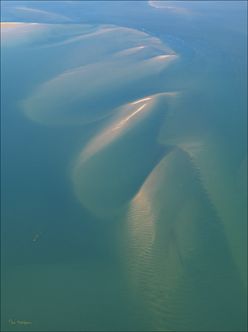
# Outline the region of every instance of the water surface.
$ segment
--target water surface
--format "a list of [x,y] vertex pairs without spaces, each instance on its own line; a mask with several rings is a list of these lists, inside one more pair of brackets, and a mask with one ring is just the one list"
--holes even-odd
[[154,1],[144,2],[86,2],[64,1],[39,2],[2,2],[2,21],[9,22],[1,25],[2,46],[1,53],[1,125],[2,149],[1,153],[2,277],[2,329],[8,331],[218,331],[247,331],[246,301],[247,297],[247,202],[247,126],[247,77],[247,28],[246,3],[241,1],[215,2]]

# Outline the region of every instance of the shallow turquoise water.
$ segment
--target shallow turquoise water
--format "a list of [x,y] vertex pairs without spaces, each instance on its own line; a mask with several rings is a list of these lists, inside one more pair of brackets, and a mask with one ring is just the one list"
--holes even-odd
[[[169,9],[163,4],[116,2],[71,3],[66,5],[61,2],[22,4],[37,10],[34,17],[29,10],[21,9],[14,3],[2,5],[2,21],[52,23],[26,39],[7,35],[5,26],[1,30],[3,38],[1,57],[2,147],[1,155],[2,271],[2,329],[8,331],[124,331],[158,330],[167,331],[245,331],[247,327],[246,301],[247,295],[247,229],[246,182],[247,160],[246,71],[247,67],[246,4],[242,2],[170,2]],[[115,31],[70,41],[84,34],[101,31],[103,24]],[[179,56],[167,66],[155,57],[165,53]],[[117,52],[132,49],[130,56]],[[116,25],[134,30],[116,29]],[[144,44],[146,49],[134,50]],[[136,30],[148,33],[145,37]],[[69,16],[70,22],[60,16]],[[33,30],[28,27],[24,35]],[[168,97],[167,92],[177,93]]]

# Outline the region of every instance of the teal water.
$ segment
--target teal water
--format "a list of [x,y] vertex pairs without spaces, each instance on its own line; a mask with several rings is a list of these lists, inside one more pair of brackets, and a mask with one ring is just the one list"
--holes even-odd
[[213,2],[158,1],[128,2],[16,2],[2,2],[2,21],[28,23],[1,27],[1,277],[2,331],[247,331],[247,108],[247,4],[241,1]]

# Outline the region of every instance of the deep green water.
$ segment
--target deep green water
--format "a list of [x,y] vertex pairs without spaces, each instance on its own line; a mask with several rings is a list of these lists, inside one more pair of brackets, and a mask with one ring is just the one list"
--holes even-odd
[[[247,107],[247,6],[245,2],[183,2],[154,3],[140,2],[17,2],[2,2],[2,22],[35,22],[41,25],[14,28],[14,33],[7,35],[12,28],[2,28],[1,71],[1,217],[2,331],[247,331],[247,325]],[[159,58],[163,54],[171,56],[172,61]],[[37,9],[33,13],[26,7]]]

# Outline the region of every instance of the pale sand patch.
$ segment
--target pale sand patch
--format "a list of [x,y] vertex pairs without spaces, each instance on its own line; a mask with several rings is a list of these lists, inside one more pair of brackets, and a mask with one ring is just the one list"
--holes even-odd
[[116,119],[114,119],[112,123],[108,126],[94,138],[90,141],[80,154],[79,158],[76,164],[75,171],[79,169],[83,163],[96,153],[121,135],[132,123],[137,121],[141,115],[142,110],[145,111],[151,111],[151,107],[147,108],[148,105],[151,106],[151,102],[149,103],[144,103],[140,106],[138,108],[134,107],[134,104],[129,104],[125,106],[121,109],[119,114]]
[[16,22],[0,22],[0,25],[1,29],[4,28],[14,28],[27,26],[31,25],[35,25],[38,23],[32,23]]
[[77,171],[85,161],[105,147],[121,135],[134,124],[141,120],[146,114],[152,112],[155,104],[159,99],[161,97],[176,97],[179,92],[165,92],[143,98],[134,102],[129,103],[121,108],[117,115],[107,127],[102,130],[99,134],[88,143],[81,153],[76,164],[75,171]]
[[13,22],[0,22],[0,27],[3,28],[11,28],[15,27],[19,24],[21,23]]
[[174,60],[178,58],[178,55],[174,54],[164,54],[166,55],[161,55],[155,56],[148,60],[151,61],[162,61],[160,60],[170,61]]
[[192,11],[189,9],[184,7],[178,6],[178,4],[177,3],[172,1],[168,2],[166,1],[152,0],[147,2],[152,7],[158,9],[166,10],[172,12],[176,14],[180,14],[185,15],[192,14]]
[[[143,84],[144,79],[150,80],[155,75],[163,70],[178,57],[173,50],[166,45],[158,38],[138,30],[112,25],[81,25],[78,31],[79,35],[67,35],[63,38],[64,30],[62,28],[60,39],[60,25],[55,30],[54,25],[44,24],[36,24],[39,31],[28,23],[26,29],[14,29],[10,44],[10,35],[6,36],[6,45],[21,43],[29,43],[35,41],[36,47],[58,47],[70,44],[70,53],[65,61],[71,64],[63,71],[59,72],[53,77],[37,86],[31,95],[22,102],[22,106],[27,116],[35,121],[50,124],[69,124],[88,123],[110,115],[114,109],[132,101],[137,101],[134,97],[123,96],[126,87],[130,84],[130,91],[138,90],[138,86]],[[54,36],[53,31],[58,35],[58,39],[52,37],[52,42],[47,42],[46,36]],[[101,99],[101,103],[96,103],[97,99]],[[123,98],[118,101],[118,94]],[[137,94],[140,98],[143,94]]]
[[25,28],[30,28],[35,26],[39,26],[41,24],[37,23],[33,23],[17,22],[0,22],[0,28],[5,30],[6,29],[14,29],[16,30],[22,28],[20,29]]
[[43,34],[44,30],[48,29],[48,25],[38,23],[16,22],[1,22],[0,28],[1,32],[1,38],[2,46],[5,47],[10,47],[19,45],[24,44],[29,44],[33,42],[34,40],[39,38]]

